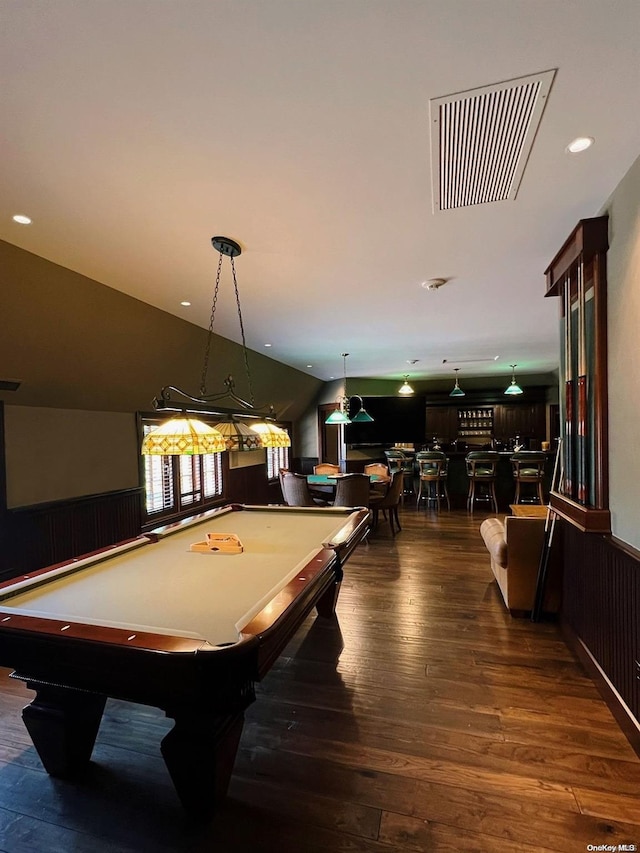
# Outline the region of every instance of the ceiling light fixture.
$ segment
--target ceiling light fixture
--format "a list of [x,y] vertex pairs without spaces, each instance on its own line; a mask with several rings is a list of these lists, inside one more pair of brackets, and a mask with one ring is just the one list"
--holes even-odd
[[12,217],[13,221],[19,224],[27,225],[32,224],[32,219],[25,215],[17,214]]
[[465,392],[460,388],[457,374],[460,368],[454,368],[455,374],[455,383],[454,387],[448,396],[455,397],[465,396]]
[[438,289],[447,283],[447,279],[441,278],[435,278],[430,280],[422,282],[421,286],[425,289],[430,290],[436,290]]
[[578,137],[568,144],[565,150],[568,153],[574,154],[583,152],[592,146],[595,141],[593,137]]
[[405,375],[405,376],[403,385],[399,388],[398,393],[402,395],[409,395],[414,393],[414,389],[410,385],[408,381],[409,375]]
[[515,368],[517,367],[516,363],[511,365],[512,371],[512,379],[510,384],[503,393],[509,395],[518,395],[523,393],[523,391],[516,381],[515,374]]
[[[230,238],[218,236],[211,239],[212,244],[219,254],[217,272],[202,370],[199,396],[193,396],[174,386],[165,386],[153,402],[156,410],[181,413],[157,429],[148,433],[143,442],[141,452],[145,454],[190,455],[197,453],[217,453],[226,450],[254,450],[263,447],[291,446],[287,432],[275,426],[275,414],[272,407],[265,410],[255,406],[234,259],[241,254],[241,246]],[[225,391],[212,395],[208,394],[206,386],[223,260],[225,256],[230,258],[249,395],[249,401],[236,395],[233,377],[229,375],[224,381]],[[222,422],[213,428],[188,416],[194,413],[224,416]],[[219,405],[227,399],[232,405]]]
[[[352,395],[350,398],[347,393],[347,385],[346,362],[349,353],[342,353],[343,363],[343,377],[344,381],[343,394],[337,398],[335,410],[329,414],[325,421],[326,424],[343,424],[345,425],[353,423],[373,422],[373,417],[367,412],[362,399],[359,395]],[[355,414],[351,415],[351,407],[354,400],[358,402],[359,406]]]

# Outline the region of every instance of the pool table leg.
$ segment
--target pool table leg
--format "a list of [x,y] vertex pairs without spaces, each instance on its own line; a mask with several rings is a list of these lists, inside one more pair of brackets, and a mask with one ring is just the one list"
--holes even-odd
[[45,768],[50,775],[60,777],[71,776],[89,764],[106,701],[106,696],[25,679],[27,687],[36,691],[36,697],[22,712],[23,720],[35,747]]
[[244,725],[244,712],[239,712],[219,717],[187,711],[179,714],[167,714],[174,717],[175,726],[162,740],[161,751],[175,788],[185,810],[195,816],[208,817],[212,815],[218,803],[226,795]]
[[336,569],[335,576],[333,582],[316,603],[316,609],[319,615],[326,618],[329,618],[335,615],[336,607],[343,575],[342,569]]

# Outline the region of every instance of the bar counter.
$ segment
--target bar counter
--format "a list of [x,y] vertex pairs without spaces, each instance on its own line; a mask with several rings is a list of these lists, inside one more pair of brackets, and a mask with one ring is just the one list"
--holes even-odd
[[[472,451],[443,450],[449,461],[447,483],[452,509],[465,509],[469,486],[465,461],[467,454]],[[515,484],[510,459],[514,451],[499,451],[496,485],[496,495],[500,512],[509,513],[509,505],[514,502]],[[365,464],[373,462],[386,462],[386,458],[371,454],[372,458],[347,459],[347,472],[363,472]],[[555,453],[550,451],[546,454],[544,493],[547,499],[553,474]],[[492,511],[490,502],[476,500],[474,507],[478,510],[486,509]],[[525,501],[529,503],[529,493],[533,499],[536,491],[532,488],[526,490]],[[417,498],[418,486],[418,476],[416,467],[414,482],[414,490]]]

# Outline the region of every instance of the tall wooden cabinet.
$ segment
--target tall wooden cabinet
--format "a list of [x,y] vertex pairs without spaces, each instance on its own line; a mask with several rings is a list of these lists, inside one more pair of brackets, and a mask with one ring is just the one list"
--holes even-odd
[[517,437],[540,442],[546,439],[546,409],[544,388],[529,391],[527,401],[504,402],[496,396],[468,395],[456,405],[451,405],[448,397],[442,400],[432,398],[428,401],[426,409],[426,442],[430,442],[434,437],[449,444],[459,440],[469,445],[490,443],[492,439],[505,443]]
[[533,438],[542,441],[545,437],[546,424],[544,404],[536,403],[531,405],[521,404],[511,404],[495,405],[494,410],[494,438],[500,441],[506,441],[517,436]]
[[458,409],[454,406],[431,406],[427,405],[426,414],[426,437],[427,441],[437,438],[448,443],[457,439],[458,423]]

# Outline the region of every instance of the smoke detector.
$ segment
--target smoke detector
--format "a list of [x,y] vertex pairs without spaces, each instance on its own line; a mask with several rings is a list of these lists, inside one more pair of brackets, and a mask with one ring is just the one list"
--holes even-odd
[[428,290],[436,290],[438,289],[447,283],[447,280],[443,278],[436,278],[429,280],[422,283],[422,287]]

